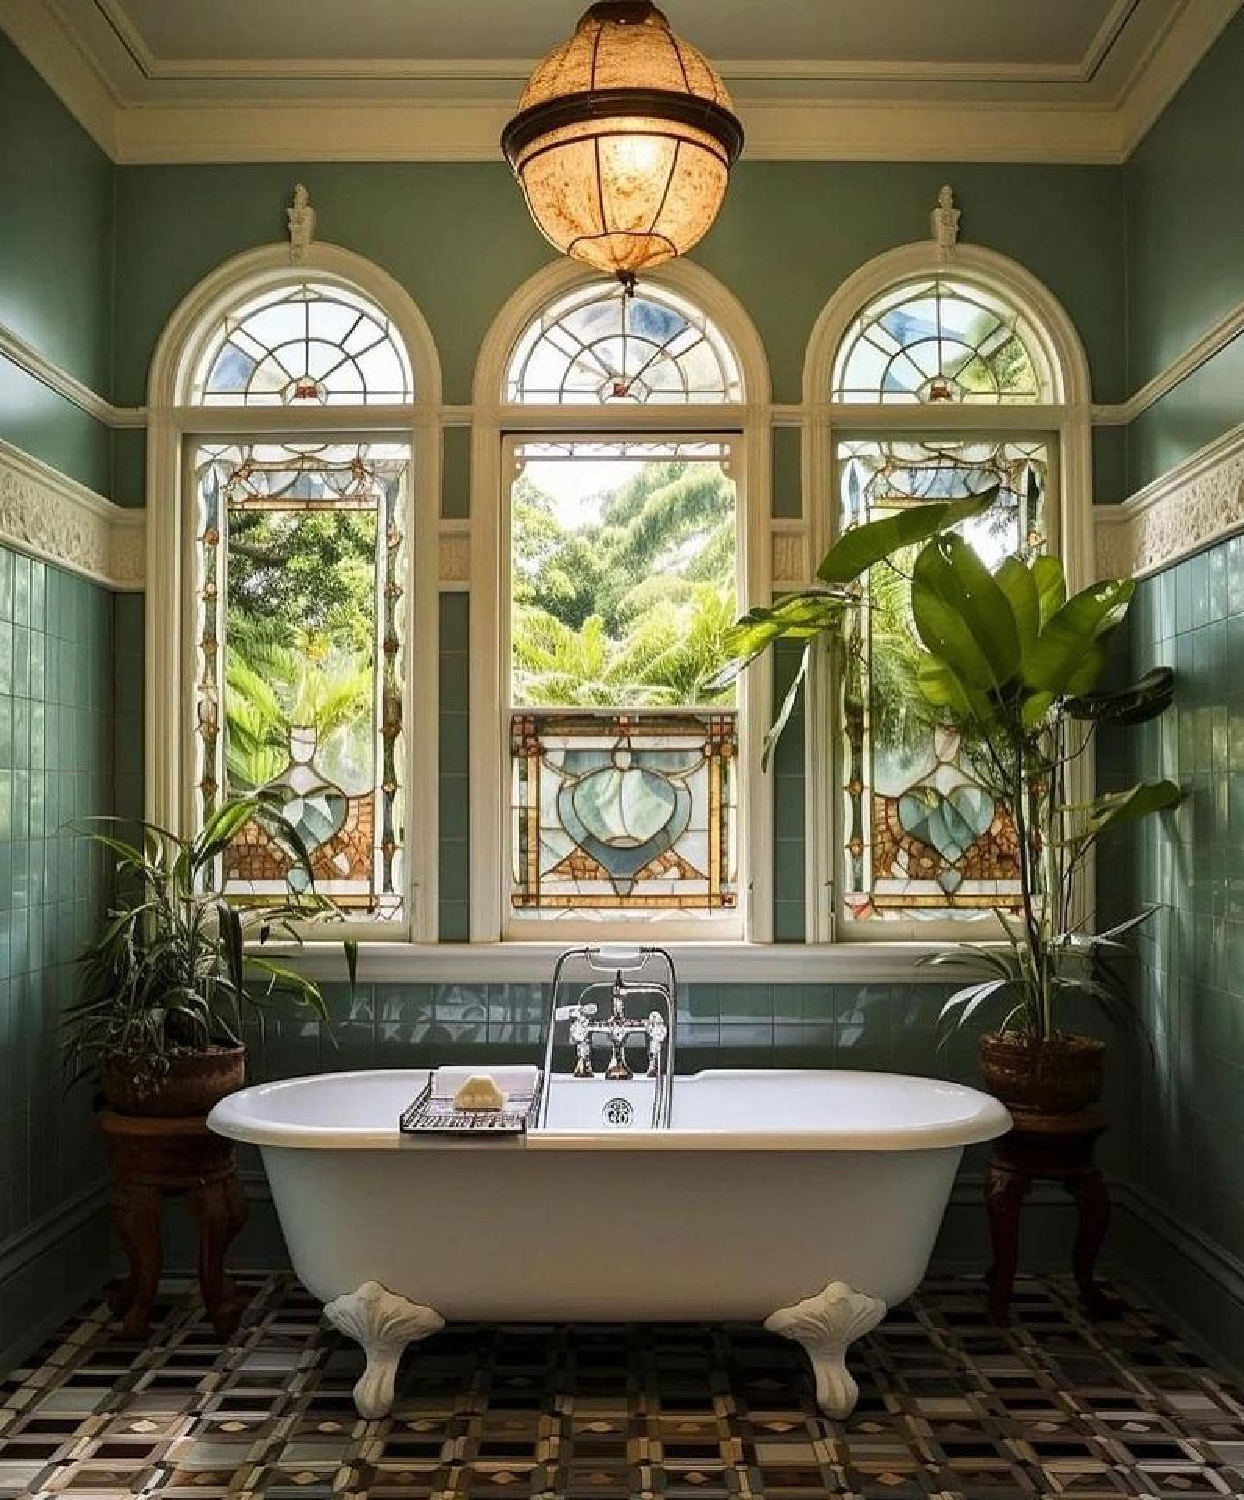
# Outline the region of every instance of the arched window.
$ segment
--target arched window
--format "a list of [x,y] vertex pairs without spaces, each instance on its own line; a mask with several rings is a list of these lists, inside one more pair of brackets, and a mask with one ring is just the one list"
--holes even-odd
[[832,398],[841,401],[920,404],[947,402],[994,404],[1028,404],[1052,399],[1052,380],[1029,319],[1022,310],[987,289],[943,275],[903,282],[873,299],[857,316],[843,340],[834,363]]
[[582,404],[737,403],[741,397],[741,378],[737,361],[721,331],[698,308],[672,293],[645,285],[629,296],[620,286],[585,286],[558,300],[530,323],[513,351],[506,377],[507,400],[516,403]]
[[[807,370],[823,383],[816,398],[829,412],[820,446],[828,471],[823,533],[826,540],[846,529],[933,500],[959,498],[997,487],[996,502],[964,532],[987,562],[1067,545],[1068,469],[1086,486],[1086,422],[1065,400],[1069,384],[1084,388],[1078,339],[1049,294],[1017,266],[973,247],[962,247],[953,269],[928,268],[929,247],[908,247],[863,269],[823,313]],[[974,747],[930,716],[914,680],[915,638],[903,561],[873,569],[840,669],[841,723],[830,823],[813,837],[835,853],[822,875],[836,897],[827,929],[842,937],[918,936],[1016,904],[1019,893],[1016,833],[1010,818],[990,797],[976,771]]]
[[[502,740],[500,883],[490,903],[476,885],[472,910],[491,910],[506,937],[549,937],[552,932],[642,929],[651,935],[741,938],[748,926],[746,830],[762,821],[748,803],[741,741],[747,712],[733,689],[711,694],[706,684],[722,662],[721,639],[750,593],[744,515],[748,502],[743,364],[732,339],[703,303],[662,281],[644,282],[632,298],[612,282],[567,280],[559,270],[560,285],[494,339],[503,404],[494,441],[498,455],[500,587],[493,605],[500,648],[495,695]],[[568,413],[586,405],[595,409],[589,428]]]
[[[175,463],[181,479],[181,537],[175,539],[162,514],[156,537],[181,563],[178,648],[157,650],[156,674],[176,681],[177,724],[155,703],[169,741],[164,817],[183,826],[199,826],[227,797],[261,790],[274,796],[308,851],[317,889],[343,909],[362,936],[419,930],[410,901],[417,886],[406,837],[416,757],[408,654],[413,634],[416,386],[409,335],[422,339],[423,321],[381,273],[345,251],[315,246],[316,269],[292,268],[278,249],[253,252],[210,276],[174,314],[152,367],[155,464]],[[216,879],[238,901],[276,898],[302,879],[291,851],[250,822],[224,850]],[[429,339],[414,351],[425,373],[433,362]],[[434,830],[432,851],[417,850],[419,863],[435,862]],[[392,417],[377,428],[375,412],[387,407]],[[364,281],[383,289],[383,303]]]
[[302,280],[265,291],[226,313],[207,341],[191,388],[191,400],[205,404],[259,405],[408,403],[414,398],[410,362],[402,340],[387,315],[367,298],[344,286]]

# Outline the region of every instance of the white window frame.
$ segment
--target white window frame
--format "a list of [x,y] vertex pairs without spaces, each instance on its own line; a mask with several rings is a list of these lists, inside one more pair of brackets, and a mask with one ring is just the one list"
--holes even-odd
[[[836,447],[845,438],[910,432],[1021,433],[1051,438],[1051,475],[1047,502],[1051,534],[1055,539],[1073,592],[1094,580],[1091,396],[1089,366],[1077,331],[1066,310],[1042,282],[1018,262],[981,246],[962,244],[942,253],[934,241],[921,241],[888,251],[867,262],[842,283],[822,310],[809,341],[804,370],[803,517],[813,564],[829,549],[837,529]],[[1022,309],[1034,333],[1053,385],[1051,402],[1021,405],[834,402],[830,397],[833,370],[840,346],[857,318],[875,298],[900,283],[938,276],[975,285]],[[970,935],[968,924],[900,921],[854,924],[838,921],[842,861],[841,730],[827,652],[820,652],[808,677],[806,710],[807,942],[857,948],[867,944],[941,941]],[[1077,763],[1071,792],[1076,799],[1091,794],[1092,767]],[[816,760],[814,736],[832,724],[833,755]]]
[[[768,366],[760,339],[740,303],[714,278],[691,262],[677,261],[646,278],[694,304],[722,331],[738,359],[743,387],[742,403],[637,406],[508,404],[504,399],[509,358],[524,330],[550,303],[601,278],[569,262],[557,262],[526,281],[500,312],[482,343],[474,381],[470,534],[473,560],[470,617],[473,667],[470,690],[471,754],[471,942],[490,943],[513,937],[507,916],[510,773],[508,742],[508,497],[512,440],[525,438],[682,436],[730,439],[737,454],[741,607],[771,598],[772,420]],[[521,944],[587,935],[606,941],[635,936],[716,944],[772,942],[773,786],[760,767],[760,743],[771,716],[772,674],[767,659],[745,674],[737,690],[739,745],[737,776],[741,925],[726,936],[715,919],[651,921],[651,914],[637,913],[634,921],[555,918],[514,940]]]
[[[351,934],[361,940],[434,942],[437,922],[437,673],[414,669],[438,637],[438,544],[441,460],[439,360],[427,323],[407,292],[381,268],[345,248],[317,241],[293,264],[288,243],[262,247],[226,261],[196,286],[173,312],[157,344],[150,367],[147,410],[148,553],[146,598],[145,807],[149,820],[185,833],[197,826],[192,784],[194,760],[194,648],[187,604],[197,569],[191,452],[202,439],[296,439],[336,435],[348,440],[385,436],[409,444],[412,468],[408,497],[407,589],[409,598],[403,683],[405,714],[402,738],[405,778],[405,918],[401,923],[351,921]],[[194,404],[189,393],[203,352],[227,311],[257,294],[309,280],[339,284],[372,300],[386,314],[405,344],[414,379],[414,399],[407,403],[292,408]]]

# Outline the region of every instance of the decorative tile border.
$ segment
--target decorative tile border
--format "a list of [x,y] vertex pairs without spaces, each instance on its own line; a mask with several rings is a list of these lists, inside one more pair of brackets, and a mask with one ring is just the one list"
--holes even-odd
[[1244,424],[1239,425],[1119,505],[1099,507],[1095,515],[1097,572],[1099,577],[1144,577],[1163,569],[1244,527]]
[[121,591],[143,590],[145,582],[145,511],[124,509],[0,438],[0,543],[36,556]]

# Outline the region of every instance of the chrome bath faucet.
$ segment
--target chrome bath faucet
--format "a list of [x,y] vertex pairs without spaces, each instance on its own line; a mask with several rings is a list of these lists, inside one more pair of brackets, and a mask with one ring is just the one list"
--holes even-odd
[[610,1080],[629,1080],[635,1075],[627,1056],[627,1048],[634,1037],[646,1037],[647,1058],[646,1077],[659,1077],[661,1048],[668,1034],[668,1025],[660,1011],[654,1009],[643,1019],[628,1016],[625,1011],[628,997],[637,993],[663,993],[658,987],[645,985],[626,985],[619,971],[615,976],[611,988],[611,1009],[607,1020],[595,1021],[599,1009],[595,1003],[569,1005],[559,1012],[558,1019],[570,1020],[569,1035],[575,1050],[574,1078],[594,1077],[593,1044],[596,1037],[607,1041],[611,1049],[611,1056],[604,1076]]

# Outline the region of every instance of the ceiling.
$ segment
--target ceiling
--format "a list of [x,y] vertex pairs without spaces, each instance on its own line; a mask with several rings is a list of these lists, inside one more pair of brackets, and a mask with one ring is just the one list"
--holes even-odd
[[[123,160],[254,159],[259,156],[493,158],[497,133],[534,62],[572,29],[583,0],[47,0],[0,0],[0,23],[116,158]],[[744,119],[751,156],[1121,160],[1243,0],[700,0],[667,0],[674,26],[719,64]]]

